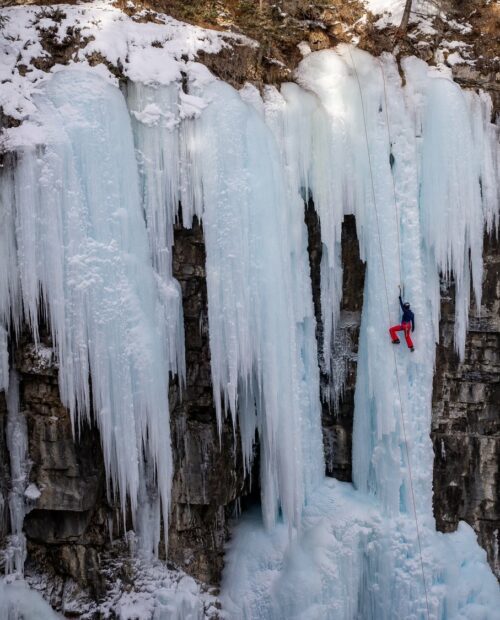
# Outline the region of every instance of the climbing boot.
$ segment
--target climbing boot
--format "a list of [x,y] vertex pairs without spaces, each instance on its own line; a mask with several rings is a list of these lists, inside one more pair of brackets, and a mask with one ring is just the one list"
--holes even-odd
[[394,340],[393,339],[392,344],[400,344],[400,340],[398,339]]
[[414,352],[415,348],[413,347],[411,347],[410,350],[412,352]]

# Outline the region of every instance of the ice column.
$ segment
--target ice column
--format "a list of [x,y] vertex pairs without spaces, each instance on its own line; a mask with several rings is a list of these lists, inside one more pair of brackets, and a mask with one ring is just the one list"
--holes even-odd
[[[0,173],[0,390],[7,390],[9,382],[8,349],[8,333],[11,326],[14,334],[18,332],[20,317],[19,282],[17,263],[14,218],[14,202],[12,176],[12,168],[15,164],[14,158],[5,154],[5,159],[3,169]],[[14,318],[14,325],[10,324]]]
[[304,500],[322,475],[322,446],[319,426],[318,377],[313,315],[306,248],[307,238],[304,225],[293,218],[298,198],[296,194],[289,210],[289,197],[280,162],[280,153],[261,116],[225,84],[215,82],[206,87],[205,94],[211,102],[197,122],[196,135],[200,150],[195,161],[200,172],[204,204],[203,220],[207,249],[207,278],[212,374],[215,389],[221,391],[226,406],[235,414],[239,396],[244,395],[243,402],[255,404],[261,449],[261,476],[264,522],[273,523],[279,503],[288,522],[298,526]]
[[323,339],[322,348],[324,356],[325,372],[332,374],[332,359],[334,334],[339,314],[342,291],[341,238],[345,192],[345,186],[340,177],[341,173],[339,154],[334,147],[339,128],[332,123],[318,98],[292,83],[284,83],[279,93],[274,87],[267,87],[265,93],[265,107],[267,121],[278,141],[280,148],[289,191],[295,202],[295,209],[288,214],[299,222],[306,202],[312,197],[319,217],[322,231],[321,292],[321,311],[323,323]]
[[0,391],[8,389],[9,381],[9,367],[8,344],[8,335],[6,329],[0,324]]
[[182,307],[182,296],[179,284],[172,276],[172,262],[173,228],[176,219],[181,197],[180,179],[179,134],[179,105],[181,93],[180,85],[177,81],[166,87],[160,88],[149,87],[139,83],[130,82],[127,89],[127,101],[131,114],[133,131],[140,174],[139,178],[140,190],[154,267],[159,276],[159,286],[165,300],[164,305],[169,313],[167,322],[170,365],[183,384],[185,367],[184,334]]

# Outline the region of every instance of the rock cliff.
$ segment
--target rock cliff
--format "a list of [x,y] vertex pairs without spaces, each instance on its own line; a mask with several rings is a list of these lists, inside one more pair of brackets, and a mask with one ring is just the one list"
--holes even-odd
[[439,529],[446,532],[455,530],[459,520],[465,520],[473,526],[481,544],[487,550],[489,562],[500,579],[500,415],[500,246],[498,238],[486,236],[484,246],[484,263],[483,292],[481,308],[472,303],[464,362],[459,362],[453,344],[454,296],[445,284],[442,289],[442,314],[434,383],[432,437],[434,445],[434,511]]

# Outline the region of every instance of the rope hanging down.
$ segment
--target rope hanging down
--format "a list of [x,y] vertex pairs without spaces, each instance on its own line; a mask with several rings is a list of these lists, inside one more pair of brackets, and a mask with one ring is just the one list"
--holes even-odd
[[391,176],[393,191],[393,197],[395,209],[396,228],[398,240],[398,257],[399,279],[399,284],[401,290],[403,288],[402,273],[401,247],[400,232],[400,219],[394,175],[392,169],[394,158],[393,160],[392,146],[393,144],[391,134],[388,110],[387,92],[385,75],[382,62],[378,59],[383,81],[384,99],[384,107],[386,119],[386,124],[390,149]]
[[[416,528],[419,552],[422,579],[425,595],[427,620],[430,620],[430,612],[427,588],[423,563],[421,539],[417,513],[413,483],[413,478],[408,445],[402,399],[400,382],[395,350],[392,349],[396,374],[400,409],[400,414],[408,469],[413,511]],[[378,241],[379,245],[387,308],[387,315],[390,324],[390,307],[382,246],[374,182],[366,119],[364,100],[360,81],[354,60],[350,48],[348,48],[349,54],[356,78],[359,91],[362,110],[367,153],[370,171],[371,187],[376,219]],[[398,236],[399,243],[399,222],[397,222]],[[385,78],[384,80],[384,93],[385,91]]]

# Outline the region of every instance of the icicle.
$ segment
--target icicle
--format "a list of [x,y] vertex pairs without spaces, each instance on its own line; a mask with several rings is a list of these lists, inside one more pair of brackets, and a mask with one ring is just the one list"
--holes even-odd
[[[298,230],[294,213],[303,206],[295,189],[293,204],[288,202],[290,196],[279,164],[280,156],[260,114],[244,103],[233,89],[219,82],[213,82],[204,89],[204,95],[211,103],[195,123],[195,169],[200,175],[203,192],[203,221],[207,252],[207,278],[212,374],[219,419],[222,413],[222,404],[217,394],[220,389],[224,403],[235,417],[242,388],[246,391],[246,403],[255,402],[261,446],[261,479],[264,521],[270,526],[274,521],[279,504],[288,523],[298,525],[305,498],[322,473],[321,438],[317,425],[310,424],[319,417],[315,342],[310,337],[314,327],[308,272],[306,233],[302,217]],[[253,433],[253,423],[243,423],[241,429]],[[244,446],[250,445],[250,439],[243,437]],[[245,407],[252,420],[253,414]]]
[[136,520],[137,524],[137,532],[140,550],[146,559],[153,557],[159,547],[161,532],[161,503],[157,485],[154,463],[149,463],[142,460],[140,464],[140,480],[138,496],[138,507]]
[[182,295],[179,284],[172,276],[173,225],[176,220],[180,201],[180,184],[179,139],[178,127],[180,120],[178,112],[180,93],[180,84],[175,82],[171,85],[160,89],[130,82],[127,92],[127,101],[132,116],[134,136],[140,171],[140,185],[148,235],[153,259],[153,265],[159,276],[158,286],[163,298],[163,304],[168,313],[166,324],[168,331],[168,361],[172,374],[177,374],[181,385],[185,382],[185,363],[184,330],[182,308]]
[[[14,321],[12,328],[13,333],[18,333],[19,331],[21,313],[18,269],[15,233],[14,194],[13,169],[15,165],[15,158],[6,154],[4,164],[0,169],[0,330],[4,330],[4,335],[0,337],[0,352],[2,351],[2,337],[4,345],[3,352],[0,355],[0,369],[5,362],[7,332],[11,326],[11,321]],[[8,375],[3,370],[3,383],[6,388],[8,380]],[[0,389],[2,389],[2,380],[0,380]],[[0,370],[0,376],[2,376],[2,370]]]
[[465,91],[464,95],[468,104],[472,130],[472,134],[475,150],[473,160],[480,163],[479,182],[483,208],[483,215],[486,225],[486,232],[490,234],[498,232],[500,209],[500,185],[498,181],[500,177],[500,128],[491,122],[492,112],[492,103],[490,95],[482,91],[478,94],[472,91]]
[[267,88],[265,94],[266,117],[281,146],[288,184],[292,192],[298,192],[306,202],[313,196],[315,209],[319,216],[322,233],[321,288],[321,311],[323,323],[323,348],[326,367],[325,371],[331,373],[334,334],[338,320],[342,293],[341,238],[343,215],[344,182],[341,178],[342,171],[337,151],[333,147],[340,129],[328,115],[318,98],[291,83],[284,83],[280,93],[272,87]]
[[472,283],[476,305],[480,307],[482,280],[482,253],[484,229],[491,231],[498,221],[498,171],[494,169],[498,154],[497,129],[489,123],[490,99],[484,94],[480,96],[464,92],[447,76],[429,68],[421,61],[411,57],[403,62],[407,83],[407,96],[416,108],[415,116],[420,135],[420,200],[423,240],[437,267],[445,278],[453,278],[456,296],[455,346],[462,360],[464,356],[466,332],[468,321],[470,287]]

